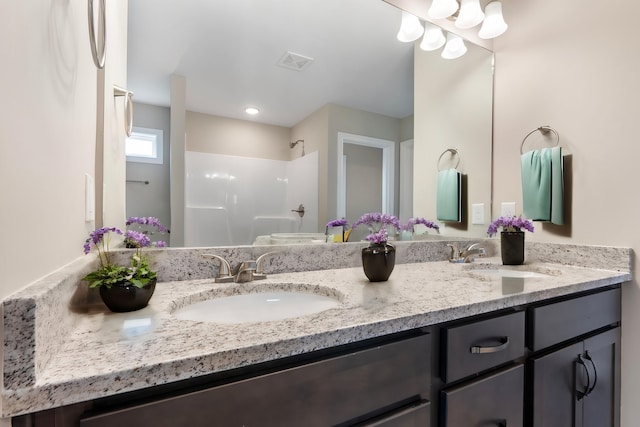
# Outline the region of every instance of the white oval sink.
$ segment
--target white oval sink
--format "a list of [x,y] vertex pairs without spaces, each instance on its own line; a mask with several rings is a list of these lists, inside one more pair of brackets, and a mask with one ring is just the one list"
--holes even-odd
[[549,275],[541,273],[530,271],[519,270],[499,269],[471,269],[473,270],[468,270],[469,272],[483,274],[493,276],[511,278],[540,278],[549,277]]
[[287,319],[317,313],[336,307],[340,304],[337,299],[327,296],[310,293],[291,291],[272,291],[268,292],[250,293],[215,298],[195,303],[177,310],[174,314],[177,319],[185,320],[231,324],[260,322]]

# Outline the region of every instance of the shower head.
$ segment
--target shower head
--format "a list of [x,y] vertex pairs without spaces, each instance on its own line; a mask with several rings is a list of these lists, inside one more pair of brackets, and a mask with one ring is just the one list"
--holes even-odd
[[298,143],[302,143],[302,150],[301,157],[305,155],[304,146],[304,140],[302,139],[298,140],[294,141],[296,142],[290,142],[289,145],[292,150]]

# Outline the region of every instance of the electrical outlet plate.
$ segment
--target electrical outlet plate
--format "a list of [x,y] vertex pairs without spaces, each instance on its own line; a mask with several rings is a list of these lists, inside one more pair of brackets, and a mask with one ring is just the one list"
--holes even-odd
[[502,202],[501,205],[501,216],[515,216],[516,207],[516,203],[514,202]]
[[477,225],[481,225],[485,224],[484,207],[484,203],[480,203],[476,204],[472,204],[472,224]]

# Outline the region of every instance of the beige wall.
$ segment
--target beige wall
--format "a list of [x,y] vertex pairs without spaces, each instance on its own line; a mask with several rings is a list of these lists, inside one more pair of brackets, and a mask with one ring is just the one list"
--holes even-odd
[[[86,2],[61,2],[45,0],[34,2],[0,2],[0,50],[3,60],[1,85],[3,100],[0,104],[0,183],[1,193],[0,222],[3,226],[0,248],[0,297],[4,297],[83,255],[82,245],[95,223],[85,221],[85,173],[95,176],[97,93],[104,90],[103,85],[99,88],[98,73],[92,61],[88,38]],[[116,39],[114,46],[119,44],[118,37],[126,37],[126,25],[112,18],[109,24]],[[109,5],[109,18],[126,15],[127,5],[125,1]],[[126,56],[108,55],[110,72],[118,74],[117,68],[126,64]]]
[[188,111],[186,115],[187,151],[193,151],[229,155],[262,158],[276,160],[289,160],[291,155],[289,145],[291,134],[290,128],[222,117]]
[[[490,52],[476,46],[469,46],[468,51],[463,57],[453,60],[441,59],[438,52],[425,52],[415,46],[415,87],[414,112],[415,116],[414,137],[414,215],[436,220],[437,175],[439,169],[454,168],[459,158],[458,170],[467,177],[465,185],[468,196],[463,209],[468,212],[462,223],[440,223],[440,233],[446,235],[485,236],[490,214],[491,194],[492,88],[492,60]],[[485,203],[485,225],[471,225],[470,206],[477,203]],[[460,157],[452,156],[448,153],[438,162],[440,156],[446,149],[457,149]]]
[[[536,223],[536,232],[526,237],[531,240],[626,246],[632,247],[637,255],[640,251],[640,229],[635,222],[640,206],[636,175],[640,153],[638,131],[640,88],[640,59],[640,35],[637,29],[637,18],[640,14],[640,3],[619,0],[603,2],[540,0],[533,2],[518,1],[504,2],[504,14],[510,29],[493,43],[496,51],[494,169],[494,211],[498,211],[501,201],[517,201],[517,213],[521,213],[521,194],[519,156],[520,144],[527,132],[541,125],[550,125],[559,132],[563,149],[572,156],[570,217],[567,226],[557,228]],[[637,426],[640,415],[637,399],[640,394],[640,368],[637,361],[640,350],[640,293],[637,280],[623,287],[622,354],[622,426],[627,427]],[[633,264],[638,265],[638,258],[635,254]]]

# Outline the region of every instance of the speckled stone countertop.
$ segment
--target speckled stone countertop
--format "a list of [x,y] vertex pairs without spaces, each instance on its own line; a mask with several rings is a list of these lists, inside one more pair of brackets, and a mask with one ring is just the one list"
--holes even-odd
[[[381,283],[369,283],[359,267],[272,274],[266,279],[243,284],[216,284],[210,279],[159,282],[148,307],[135,312],[118,314],[97,308],[81,312],[70,311],[57,322],[52,322],[52,305],[63,302],[55,291],[61,285],[53,279],[4,301],[4,388],[2,392],[2,417],[36,411],[162,384],[429,325],[627,281],[631,279],[628,249],[595,248],[592,261],[582,259],[582,267],[550,262],[550,252],[538,251],[525,266],[503,267],[498,258],[479,259],[470,264],[453,264],[446,261],[417,262],[397,265],[389,281]],[[179,320],[173,315],[176,310],[191,303],[217,296],[274,289],[290,289],[338,296],[340,302],[337,308],[311,315],[276,321],[230,325]],[[506,279],[471,270],[497,267],[538,272],[548,276],[522,279]],[[551,245],[565,256],[576,247]],[[19,354],[26,349],[32,349],[30,354]]]

